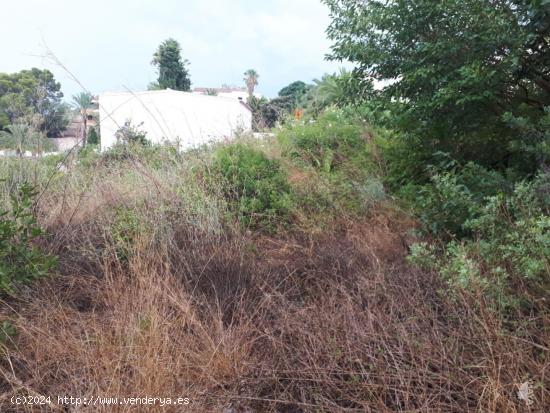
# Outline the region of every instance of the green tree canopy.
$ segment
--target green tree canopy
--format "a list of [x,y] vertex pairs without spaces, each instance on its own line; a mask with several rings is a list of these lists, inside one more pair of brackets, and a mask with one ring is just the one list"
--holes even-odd
[[456,156],[506,168],[515,165],[533,165],[525,173],[533,172],[549,155],[548,144],[539,140],[546,134],[534,133],[519,135],[511,125],[513,120],[529,120],[531,125],[540,124],[550,103],[550,0],[426,0],[404,1],[323,0],[330,8],[332,22],[327,31],[333,42],[332,59],[349,60],[357,65],[355,72],[359,79],[373,78],[387,83],[380,94],[386,101],[394,103],[399,127],[419,137],[427,151],[443,150]]
[[153,56],[152,64],[158,68],[158,79],[156,84],[151,86],[152,89],[164,89],[169,88],[175,90],[186,91],[190,91],[191,83],[189,73],[186,67],[190,61],[181,58],[181,48],[179,44],[176,40],[169,38],[161,43],[158,49]]
[[308,90],[308,86],[305,82],[301,81],[295,81],[280,90],[278,94],[279,97],[290,97],[295,107],[299,105],[302,99]]
[[55,136],[67,126],[66,106],[62,102],[63,94],[61,90],[61,86],[50,71],[33,68],[29,70],[25,70],[12,74],[0,73],[0,130],[10,124],[16,123],[23,119],[27,122],[33,123],[35,127],[51,136]]

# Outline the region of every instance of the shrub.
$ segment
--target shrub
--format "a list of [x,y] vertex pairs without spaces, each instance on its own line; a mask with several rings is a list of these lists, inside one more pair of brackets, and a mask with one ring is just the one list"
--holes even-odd
[[33,245],[33,240],[45,233],[37,223],[32,211],[32,205],[36,192],[33,187],[26,183],[20,186],[19,194],[11,196],[11,211],[0,211],[0,291],[11,293],[15,285],[27,283],[35,279],[45,276],[54,266],[56,261],[54,257],[42,252],[37,246]]
[[292,205],[292,197],[286,174],[282,169],[279,161],[269,158],[262,152],[242,143],[235,143],[218,149],[214,154],[213,170],[222,177],[224,184],[224,196],[238,215],[240,221],[245,225],[273,227],[276,222],[286,220]]
[[487,198],[484,204],[477,209],[477,216],[464,222],[463,227],[471,232],[473,239],[454,240],[445,245],[442,255],[427,244],[416,245],[412,250],[411,259],[418,264],[437,269],[452,288],[479,289],[492,299],[496,306],[502,310],[522,304],[535,305],[538,299],[543,299],[550,286],[550,215],[550,206],[543,194],[548,177],[543,176],[531,183],[519,182],[515,187],[512,194],[508,196],[502,193]]
[[105,163],[111,163],[115,165],[121,161],[127,161],[131,160],[133,162],[145,163],[152,166],[156,169],[160,169],[167,162],[172,162],[172,153],[176,151],[174,148],[164,144],[156,145],[151,144],[146,141],[142,142],[136,141],[129,141],[126,143],[121,143],[119,142],[107,150],[99,154],[99,158]]
[[279,134],[279,140],[283,147],[283,154],[292,158],[297,159],[324,172],[332,172],[352,163],[364,170],[369,164],[367,141],[363,138],[361,126],[352,122],[339,111],[327,111],[316,120],[308,123],[296,124],[289,126]]
[[468,227],[467,222],[479,216],[487,197],[509,193],[511,184],[498,173],[494,171],[489,171],[478,165],[470,163],[460,168],[451,160],[448,168],[431,168],[431,182],[424,185],[409,185],[402,188],[400,192],[403,197],[411,202],[426,231],[434,235],[441,236],[447,239],[455,237],[463,238],[472,235],[472,229]]
[[94,128],[96,127],[91,127],[88,133],[87,142],[88,145],[99,145],[100,143],[99,129]]
[[289,97],[280,97],[270,100],[263,97],[259,99],[253,96],[248,99],[248,105],[251,107],[253,115],[253,120],[252,125],[254,130],[258,131],[275,127],[276,123],[283,121],[285,117],[293,110],[293,100]]
[[150,141],[146,137],[147,133],[139,129],[142,125],[142,123],[136,126],[132,125],[130,121],[127,121],[123,126],[118,129],[115,133],[117,144],[126,144],[133,143],[147,146],[150,145]]

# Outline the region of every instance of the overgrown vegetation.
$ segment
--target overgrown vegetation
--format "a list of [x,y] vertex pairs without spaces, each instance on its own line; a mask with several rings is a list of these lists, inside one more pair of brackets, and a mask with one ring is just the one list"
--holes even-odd
[[[50,253],[60,257],[56,276],[34,282],[32,290],[22,288],[2,306],[0,323],[1,379],[7,396],[32,389],[32,394],[86,394],[147,395],[152,391],[190,396],[196,411],[338,412],[471,411],[495,412],[546,411],[550,403],[546,374],[549,366],[550,318],[550,181],[548,161],[550,108],[548,45],[550,3],[543,1],[393,1],[325,0],[331,9],[333,58],[355,62],[355,71],[328,75],[311,85],[295,81],[269,101],[252,97],[259,76],[253,69],[244,74],[260,129],[276,126],[273,137],[240,136],[237,140],[182,152],[171,146],[152,145],[138,127],[128,123],[118,132],[119,144],[103,154],[87,149],[64,159],[62,172],[58,159],[1,159],[0,170],[8,179],[0,186],[0,199],[7,211],[0,222],[2,289],[13,294],[16,286],[41,277],[53,267]],[[25,180],[46,189],[31,212],[34,191],[24,184],[18,197],[7,196]],[[527,385],[530,389],[531,406],[517,392]],[[36,243],[43,227],[50,235]],[[374,88],[370,78],[385,82]]]
[[[541,304],[532,305],[533,290],[544,289],[543,279],[545,226],[545,177],[532,188],[516,188],[517,198],[532,212],[513,212],[516,235],[510,239],[502,218],[493,220],[515,275],[530,268],[520,306],[530,305],[537,319],[522,318],[520,342],[505,327],[527,309],[505,302],[508,322],[489,310],[497,290],[480,294],[474,287],[463,286],[451,296],[444,291],[458,279],[451,271],[468,262],[439,261],[439,253],[430,257],[430,266],[440,262],[442,276],[406,265],[406,244],[415,225],[388,200],[381,182],[371,132],[346,111],[335,110],[314,121],[289,123],[276,139],[258,140],[244,137],[236,142],[182,153],[168,147],[133,144],[101,154],[84,150],[67,162],[68,171],[56,174],[37,206],[38,219],[51,235],[43,240],[44,246],[59,257],[58,275],[17,292],[20,300],[3,309],[5,362],[25,361],[16,376],[41,394],[96,391],[129,396],[153,388],[188,394],[199,411],[219,410],[227,406],[277,412],[289,407],[299,411],[338,411],[344,409],[398,411],[424,405],[447,411],[459,411],[480,406],[495,411],[519,408],[515,385],[520,371],[538,381],[545,362],[546,319]],[[45,168],[34,177],[41,183],[50,177],[57,163],[45,158],[19,161],[19,168]],[[466,256],[457,253],[453,260],[466,259],[477,242],[497,236],[480,232],[479,241],[468,234],[457,248],[465,248]],[[494,250],[479,271],[488,271],[503,252]],[[502,297],[519,297],[513,283],[503,284]],[[539,200],[536,209],[521,190],[535,191]],[[542,402],[549,396],[541,386],[533,394]],[[489,219],[491,212],[482,210],[475,216],[479,222]],[[501,273],[480,273],[486,279],[499,279]],[[523,222],[541,231],[523,232]],[[53,380],[37,380],[47,371]]]
[[285,220],[292,207],[292,198],[286,176],[278,160],[269,159],[264,153],[243,143],[238,143],[219,148],[214,155],[212,170],[220,174],[223,178],[224,195],[235,210],[240,221],[246,226],[260,226],[270,227]]
[[[547,178],[512,191],[515,204],[497,204],[509,198],[495,198],[495,207],[514,223],[493,216],[491,211],[479,211],[471,230],[480,236],[466,235],[453,258],[439,261],[440,253],[428,257],[430,265],[439,262],[441,274],[414,268],[405,262],[407,241],[415,224],[389,202],[375,173],[374,148],[366,130],[341,110],[312,121],[289,123],[277,139],[260,141],[245,137],[234,143],[182,153],[168,147],[127,145],[124,157],[114,153],[79,152],[64,173],[53,180],[37,206],[39,220],[51,235],[42,243],[59,257],[58,275],[17,292],[20,299],[3,308],[4,363],[20,361],[16,375],[40,394],[96,391],[128,396],[154,388],[189,394],[198,411],[218,410],[228,406],[265,411],[316,411],[364,410],[399,411],[421,405],[446,411],[463,411],[481,406],[488,411],[520,409],[515,385],[527,376],[540,382],[545,363],[546,319],[543,304],[535,302],[533,292],[543,288],[545,257]],[[501,240],[485,247],[479,276],[487,280],[504,280],[493,263],[507,253],[507,268],[514,272],[500,291],[471,278],[450,296],[447,289],[462,280],[452,272],[462,273],[479,242]],[[40,163],[45,169],[36,179],[47,180],[56,164],[45,158],[33,162],[22,160],[21,167],[31,168]],[[502,301],[507,319],[490,310],[496,300],[517,299],[523,290],[519,307],[511,301]],[[544,387],[536,387],[533,396],[542,403],[548,396]],[[533,284],[518,290],[513,279]],[[517,329],[521,341],[511,334],[510,325]],[[378,189],[361,192],[358,184]],[[536,205],[525,192],[537,194]],[[494,230],[479,233],[476,225]],[[38,380],[47,371],[52,380]],[[512,235],[507,229],[510,224],[517,228]]]
[[[455,292],[461,289],[479,289],[495,300],[495,308],[506,309],[530,302],[524,309],[542,301],[548,286],[547,207],[537,201],[538,182],[547,174],[549,136],[548,131],[548,108],[550,104],[550,65],[547,58],[550,5],[545,2],[504,1],[497,4],[482,1],[460,2],[453,1],[437,2],[426,0],[410,5],[400,2],[371,2],[363,4],[353,0],[327,0],[333,20],[327,32],[334,41],[332,58],[358,62],[354,75],[356,79],[370,78],[387,83],[378,91],[373,90],[353,109],[366,117],[372,126],[383,132],[375,139],[381,155],[385,184],[414,211],[422,224],[422,231],[432,237],[432,245],[414,249],[418,261],[439,271]],[[365,82],[356,80],[358,89]]]
[[[447,212],[447,219],[463,218],[459,231],[468,233],[468,237],[461,240],[454,238],[445,246],[443,254],[425,244],[415,247],[411,258],[422,265],[436,268],[453,289],[461,288],[482,291],[494,300],[494,305],[504,313],[511,307],[521,307],[528,311],[540,311],[535,302],[544,299],[550,287],[550,280],[548,276],[550,272],[550,207],[548,196],[548,175],[543,175],[533,182],[516,184],[510,195],[500,192],[476,202],[468,188],[456,182],[456,177],[448,175],[435,185],[437,191],[445,187],[439,195],[449,204],[435,209]],[[442,224],[449,229],[455,227],[444,220]],[[434,223],[441,220],[432,218],[428,221]],[[422,202],[426,202],[426,195],[421,195]],[[456,211],[456,216],[451,216],[449,211]]]

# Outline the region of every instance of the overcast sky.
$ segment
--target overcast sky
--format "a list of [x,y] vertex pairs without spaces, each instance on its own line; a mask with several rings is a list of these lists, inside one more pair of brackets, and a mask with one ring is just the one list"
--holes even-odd
[[155,70],[150,64],[153,53],[162,40],[172,37],[181,43],[183,57],[189,59],[192,87],[219,87],[222,83],[242,85],[242,73],[249,68],[255,68],[260,75],[258,91],[272,98],[282,87],[295,80],[311,81],[326,72],[334,72],[342,64],[325,61],[324,56],[329,52],[330,42],[324,33],[329,21],[327,7],[318,0],[96,0],[87,2],[71,0],[10,0],[3,7],[5,14],[0,25],[0,72],[12,72],[32,67],[49,68],[62,84],[65,95],[69,97],[81,89],[61,68],[42,57],[49,48],[70,71],[93,93],[129,89],[142,91],[155,77]]

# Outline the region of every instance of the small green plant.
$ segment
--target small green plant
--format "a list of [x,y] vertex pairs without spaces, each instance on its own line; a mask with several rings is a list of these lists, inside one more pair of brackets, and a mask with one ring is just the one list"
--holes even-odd
[[6,347],[13,339],[17,334],[17,330],[13,323],[9,320],[3,320],[0,324],[0,351],[6,348]]
[[144,124],[142,123],[136,126],[137,125],[132,125],[131,121],[126,121],[124,125],[115,132],[115,136],[118,144],[136,144],[148,146],[152,143],[146,138],[147,133],[139,129]]
[[111,233],[115,246],[118,259],[126,262],[134,250],[136,240],[141,232],[144,224],[139,218],[135,210],[125,207],[118,207],[115,211],[115,219],[111,227]]
[[286,175],[282,169],[279,161],[267,157],[263,152],[243,143],[235,143],[221,148],[216,151],[213,164],[213,170],[222,177],[224,184],[224,195],[237,214],[241,222],[247,226],[262,226],[272,229],[278,221],[285,221],[293,205],[293,199]]
[[34,187],[27,183],[23,183],[17,194],[11,194],[11,210],[0,210],[0,291],[11,293],[15,285],[27,283],[38,278],[46,276],[55,265],[56,258],[45,253],[32,242],[44,233],[43,229],[38,225],[32,210],[33,202],[37,193]]

